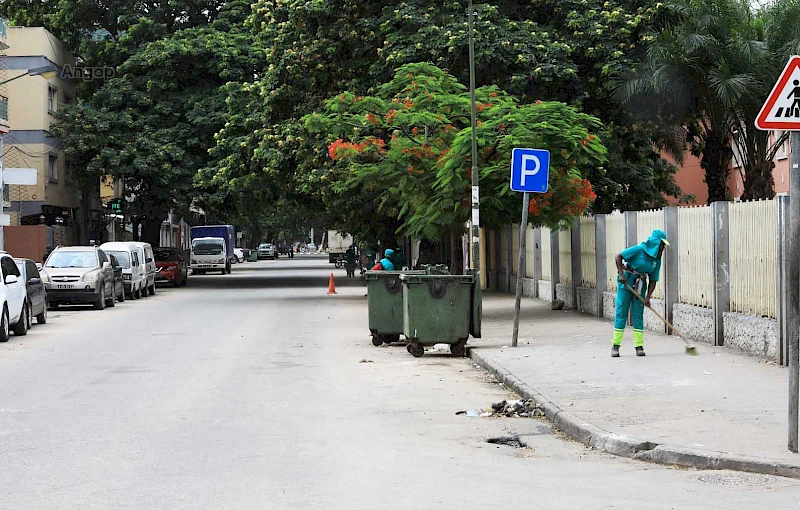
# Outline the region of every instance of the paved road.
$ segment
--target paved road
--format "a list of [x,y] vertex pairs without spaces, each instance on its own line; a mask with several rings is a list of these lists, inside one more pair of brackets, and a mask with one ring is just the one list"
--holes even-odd
[[[152,298],[122,304],[104,311],[68,310],[51,314],[51,322],[0,347],[0,509],[365,509],[486,508],[491,507],[676,509],[721,508],[800,508],[800,483],[794,480],[724,472],[698,472],[664,468],[608,456],[560,439],[545,422],[534,419],[492,419],[455,416],[457,410],[484,407],[509,395],[466,360],[434,355],[415,360],[400,347],[373,348],[366,334],[365,289],[338,270],[338,295],[326,296],[329,267],[323,259],[300,257],[235,266],[233,275],[194,277],[186,289],[165,289]],[[485,439],[509,434],[522,435],[528,449],[487,444]]]

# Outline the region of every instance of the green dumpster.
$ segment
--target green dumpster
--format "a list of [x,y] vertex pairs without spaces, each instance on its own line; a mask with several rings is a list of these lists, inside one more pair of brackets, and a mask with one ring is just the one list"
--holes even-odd
[[442,275],[436,274],[414,275],[409,274],[399,276],[403,286],[403,332],[408,340],[408,350],[415,358],[424,355],[424,346],[442,343],[449,344],[452,356],[463,357],[466,353],[466,342],[472,331],[476,337],[480,337],[480,294],[479,283],[477,295],[475,288],[477,279],[475,274],[461,275]]
[[258,260],[258,251],[256,250],[251,250],[249,253],[249,261],[252,262],[257,262]]
[[372,341],[375,346],[398,341],[403,331],[403,306],[402,285],[399,278],[401,274],[425,274],[425,271],[366,271],[365,275],[368,291],[368,308],[369,326],[372,337]]

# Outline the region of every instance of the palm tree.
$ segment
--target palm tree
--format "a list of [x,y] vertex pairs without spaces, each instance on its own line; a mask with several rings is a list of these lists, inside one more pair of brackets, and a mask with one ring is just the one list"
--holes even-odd
[[[733,131],[742,125],[741,103],[751,95],[759,80],[757,63],[762,59],[765,46],[763,41],[751,41],[752,9],[747,0],[678,0],[668,6],[666,19],[653,35],[654,40],[641,67],[621,85],[618,91],[621,99],[636,113],[643,114],[662,126],[671,126],[674,131],[685,137],[693,154],[700,157],[709,194],[708,203],[727,199],[727,181],[733,152],[731,146]],[[750,128],[740,131],[747,134],[755,129]]]

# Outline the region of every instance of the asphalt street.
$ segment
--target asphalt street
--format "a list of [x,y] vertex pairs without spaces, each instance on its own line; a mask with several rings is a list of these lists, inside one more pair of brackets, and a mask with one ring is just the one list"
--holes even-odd
[[[540,419],[471,418],[455,412],[489,407],[492,402],[514,397],[467,359],[455,359],[444,354],[413,358],[400,346],[373,347],[368,334],[365,287],[319,257],[301,256],[235,265],[232,275],[191,276],[188,288],[160,288],[155,296],[100,311],[75,307],[51,312],[49,323],[0,346],[0,509],[363,509],[606,508],[629,509],[800,508],[800,481],[752,474],[675,469],[616,458],[565,440]],[[517,434],[528,447],[497,446],[487,439]],[[326,295],[329,272],[337,274],[337,295]]]

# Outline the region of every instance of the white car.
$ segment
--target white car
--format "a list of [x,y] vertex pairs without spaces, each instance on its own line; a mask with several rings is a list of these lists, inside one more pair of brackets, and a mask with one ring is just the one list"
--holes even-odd
[[8,342],[11,329],[17,337],[27,335],[28,326],[27,309],[25,305],[27,294],[25,283],[22,279],[19,269],[11,256],[3,251],[0,255],[0,269],[2,276],[0,283],[0,302],[2,302],[2,315],[0,319],[0,342]]
[[243,263],[245,260],[244,251],[240,248],[234,248],[234,257],[231,262],[238,263]]
[[277,252],[275,248],[272,244],[268,243],[263,243],[258,246],[257,255],[258,259],[273,259],[277,258]]

